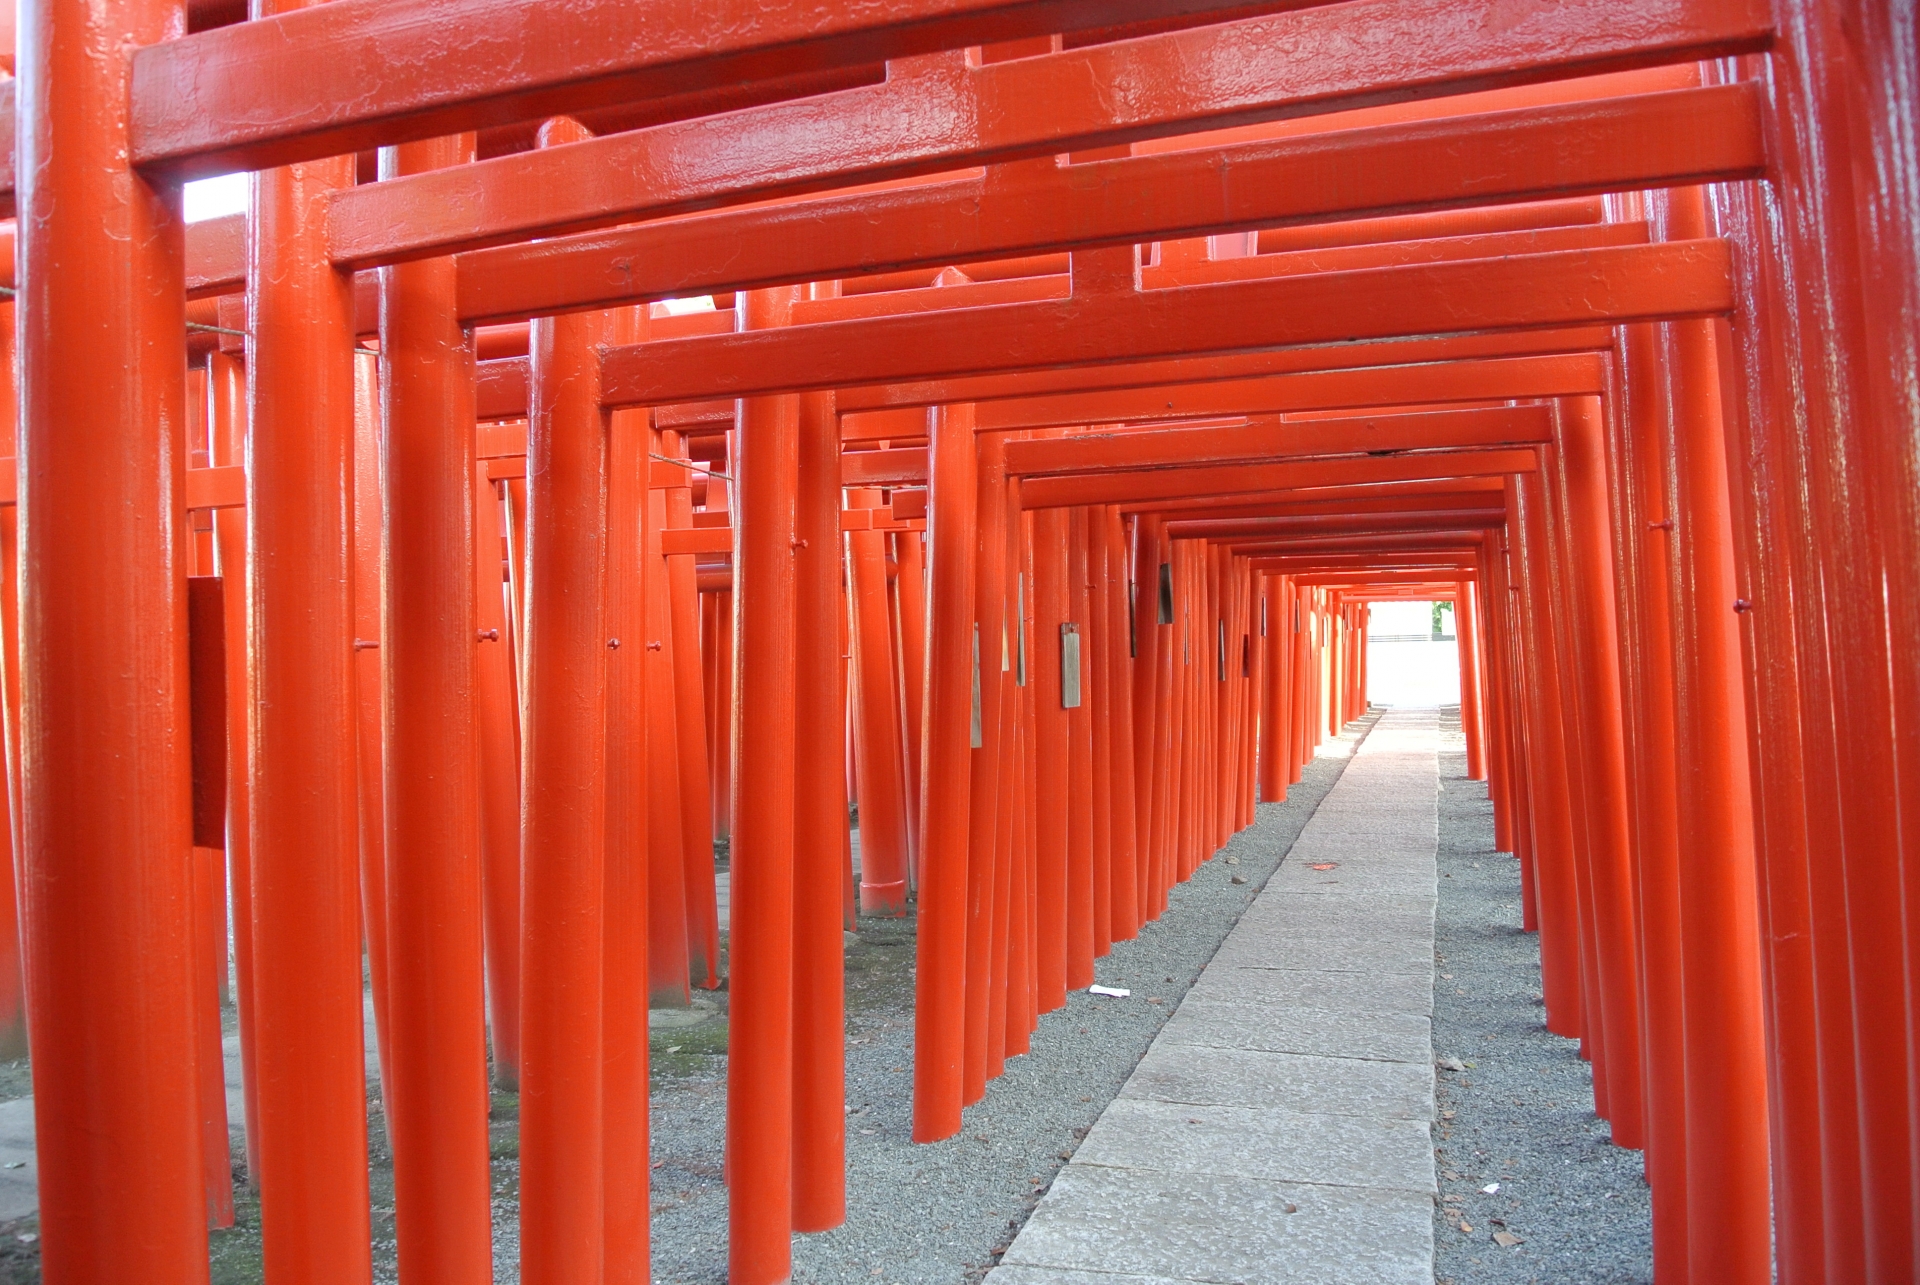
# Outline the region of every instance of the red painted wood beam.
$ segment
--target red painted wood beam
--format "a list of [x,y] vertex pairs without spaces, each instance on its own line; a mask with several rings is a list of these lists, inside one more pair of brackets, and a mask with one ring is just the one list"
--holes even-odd
[[[1643,243],[1649,240],[1644,222],[1616,223],[1337,248],[1332,250],[1148,265],[1143,263],[1134,273],[1134,283],[1142,292],[1205,285],[1228,284],[1318,273],[1501,257]],[[1072,294],[1071,272],[980,282],[941,283],[929,288],[809,300],[795,311],[795,325],[811,325],[1067,298]]]
[[1177,521],[1166,524],[1170,537],[1207,539],[1232,544],[1236,549],[1249,548],[1264,538],[1306,534],[1359,534],[1397,532],[1454,532],[1503,527],[1506,518],[1504,508],[1439,510],[1409,510],[1397,513],[1323,514],[1293,514],[1268,517]]
[[1527,450],[1445,451],[1390,457],[1208,467],[1155,473],[1128,473],[1039,478],[1021,484],[1021,505],[1028,510],[1093,504],[1124,503],[1175,496],[1230,495],[1351,484],[1356,482],[1500,475],[1537,469],[1537,452]]
[[1298,424],[1267,417],[1239,427],[1195,428],[1085,434],[1008,442],[1008,473],[1027,477],[1112,470],[1181,468],[1321,455],[1546,443],[1551,441],[1551,419],[1545,407],[1530,406],[1485,410],[1438,411],[1421,414],[1341,417]]
[[178,177],[192,177],[360,151],[367,148],[810,71],[875,64],[884,60],[1152,16],[1232,10],[1214,0],[886,0],[833,10],[795,1],[595,0],[557,6],[538,0],[445,0],[398,8],[385,0],[338,0],[325,14],[277,15],[136,50],[133,67],[134,163]]
[[1304,573],[1314,570],[1335,571],[1366,569],[1385,569],[1403,572],[1410,569],[1445,567],[1450,571],[1472,560],[1472,550],[1466,546],[1422,548],[1381,545],[1375,548],[1362,541],[1354,541],[1345,546],[1322,549],[1274,550],[1255,555],[1252,560],[1256,568]]
[[[1355,416],[1292,424],[1270,417],[1240,426],[1123,431],[1011,442],[1007,445],[1008,474],[1029,476],[1109,471],[1193,467],[1238,461],[1255,462],[1282,458],[1427,449],[1548,443],[1552,438],[1548,413],[1542,406],[1444,412],[1402,416]],[[842,461],[847,486],[894,486],[927,482],[927,451],[919,446],[886,450],[847,452]]]
[[1117,364],[1131,360],[1414,335],[1456,334],[1726,314],[1733,306],[1728,245],[1709,239],[1335,273],[1158,291],[1092,284],[1068,299],[635,345],[607,351],[603,365],[603,393],[609,405],[637,405],[1054,366]]
[[[1447,363],[1484,359],[1583,354],[1612,346],[1612,330],[1599,325],[1537,331],[1416,339],[1369,345],[1334,344],[1268,352],[1211,354],[1125,364],[1017,372],[896,383],[841,391],[836,400],[842,414],[842,438],[889,437],[882,424],[862,417],[890,408],[980,402],[989,430],[1145,418],[1193,418],[1205,415],[1246,413],[1245,408],[1217,409],[1183,400],[1189,390],[1169,386],[1256,379],[1267,376],[1405,366],[1444,370]],[[1133,408],[1118,414],[1083,415],[1074,407],[1067,418],[1008,424],[989,402],[1064,394],[1157,388],[1177,403],[1163,408],[1162,399],[1141,392]],[[1499,398],[1563,395],[1546,390],[1577,382],[1584,391],[1603,391],[1604,364],[1590,358],[1583,363],[1512,365],[1510,370],[1533,372],[1526,386],[1542,391],[1498,393]],[[1357,393],[1347,401],[1257,407],[1262,410],[1293,410],[1313,407],[1382,405],[1414,399],[1368,402]],[[1433,401],[1459,400],[1452,382],[1444,382]],[[1333,375],[1334,381],[1361,384],[1382,376]]]
[[1521,109],[1061,167],[1043,164],[1000,167],[983,175],[736,210],[465,253],[457,259],[461,312],[470,320],[504,319],[631,300],[968,262],[974,259],[1320,219],[1571,192],[1616,190],[1755,176],[1765,168],[1757,86],[1735,85]]
[[[901,396],[906,405],[842,415],[842,442],[923,441],[922,417],[912,406],[948,403],[934,394],[946,387],[1043,389],[1060,384],[1094,387],[1098,393],[1072,392],[981,405],[977,418],[983,431],[1013,431],[1035,427],[1167,420],[1277,412],[1344,411],[1359,407],[1538,398],[1599,393],[1605,388],[1606,365],[1592,352],[1449,361],[1449,354],[1480,355],[1510,349],[1526,352],[1535,340],[1551,350],[1576,344],[1607,347],[1612,332],[1600,327],[1473,336],[1457,339],[1316,348],[1265,354],[1235,354],[857,389],[839,394],[841,404]],[[477,415],[482,422],[524,418],[527,362],[522,357],[478,362]],[[656,408],[656,423],[683,429],[730,422],[732,402],[717,401]],[[1245,377],[1249,370],[1333,364],[1339,367],[1265,379]],[[1155,375],[1178,382],[1151,388]],[[1362,366],[1370,357],[1381,364],[1376,370]]]
[[[1352,0],[1334,5],[979,67],[960,52],[893,64],[885,84],[485,161],[459,177],[423,175],[360,187],[335,199],[331,224],[337,260],[362,266],[804,192],[1118,145],[1193,131],[1707,57],[1764,47],[1771,37],[1771,17],[1763,0],[1670,0],[1625,11],[1609,0],[1571,0],[1491,29],[1479,13],[1446,0]],[[166,88],[190,101],[190,80]],[[335,0],[357,8],[378,0]],[[361,76],[355,89],[382,81]]]
[[[1124,512],[1154,514],[1168,521],[1171,514],[1203,509],[1208,517],[1258,516],[1277,511],[1340,512],[1365,504],[1403,504],[1414,501],[1429,504],[1456,497],[1474,507],[1502,497],[1506,480],[1492,476],[1365,483],[1319,488],[1297,496],[1224,505],[1218,496],[1186,496],[1122,505]],[[894,505],[901,504],[897,493]]]

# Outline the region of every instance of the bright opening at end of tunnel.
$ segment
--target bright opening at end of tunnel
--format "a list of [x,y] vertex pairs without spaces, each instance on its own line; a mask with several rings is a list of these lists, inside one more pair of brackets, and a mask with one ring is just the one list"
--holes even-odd
[[1428,707],[1457,704],[1460,699],[1459,662],[1452,603],[1445,601],[1378,601],[1370,603],[1371,612],[1368,630],[1367,697],[1371,704],[1400,707]]

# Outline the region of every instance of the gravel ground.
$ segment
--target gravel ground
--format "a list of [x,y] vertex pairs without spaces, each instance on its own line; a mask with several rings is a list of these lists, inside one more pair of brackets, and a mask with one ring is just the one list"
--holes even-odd
[[[1541,998],[1537,939],[1522,932],[1519,865],[1493,848],[1492,810],[1484,783],[1467,781],[1457,708],[1443,713],[1434,1035],[1438,1074],[1437,1160],[1442,1200],[1435,1223],[1437,1285],[1518,1285],[1523,1282],[1639,1283],[1652,1281],[1649,1192],[1643,1180],[1641,1153],[1611,1146],[1608,1125],[1594,1115],[1590,1067],[1578,1057],[1578,1044],[1546,1032]],[[1519,1238],[1522,1243],[1504,1248],[1492,1239],[1496,1232]],[[1449,1070],[1449,1058],[1466,1069]]]
[[[910,1143],[912,921],[865,921],[848,954],[848,1221],[835,1231],[795,1237],[795,1281],[807,1285],[953,1285],[976,1280],[993,1266],[1065,1160],[1119,1089],[1190,984],[1282,858],[1372,722],[1368,718],[1348,729],[1343,754],[1315,760],[1284,803],[1260,806],[1257,821],[1174,892],[1166,915],[1096,964],[1097,981],[1133,991],[1118,1001],[1075,992],[1064,1009],[1042,1017],[1029,1054],[1011,1061],[980,1102],[968,1109],[958,1137],[924,1147]],[[724,1059],[716,1050],[692,1055],[680,1036],[656,1032],[653,1045],[664,1060],[653,1098],[654,1279],[676,1285],[718,1285],[726,1279],[725,1193],[720,1181]]]

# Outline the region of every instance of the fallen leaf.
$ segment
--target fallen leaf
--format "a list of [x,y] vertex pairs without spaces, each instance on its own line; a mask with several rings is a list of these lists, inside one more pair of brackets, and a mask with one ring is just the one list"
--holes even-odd
[[1474,1227],[1463,1219],[1458,1225],[1459,1231],[1463,1233],[1473,1233]]
[[1505,1231],[1494,1232],[1491,1238],[1494,1243],[1504,1248],[1511,1248],[1523,1243],[1522,1238]]
[[1459,1180],[1461,1176],[1457,1171],[1449,1169],[1443,1171],[1443,1177],[1449,1180]]
[[1287,1203],[1284,1208],[1286,1213],[1290,1214],[1298,1212],[1298,1208],[1296,1204],[1291,1203]]
[[1450,1120],[1454,1119],[1456,1113],[1452,1110],[1443,1110],[1441,1113],[1441,1119]]
[[665,1049],[666,1053],[671,1054],[678,1053],[681,1049],[682,1046],[670,1046]]
[[1236,874],[1231,877],[1230,883],[1236,885],[1243,885],[1249,881],[1243,876]]
[[1436,1065],[1441,1069],[1450,1071],[1461,1072],[1467,1070],[1467,1065],[1456,1058],[1449,1057],[1436,1060]]
[[1310,865],[1310,869],[1317,871],[1324,871],[1337,868],[1339,863],[1335,862],[1326,862],[1324,863],[1315,863]]

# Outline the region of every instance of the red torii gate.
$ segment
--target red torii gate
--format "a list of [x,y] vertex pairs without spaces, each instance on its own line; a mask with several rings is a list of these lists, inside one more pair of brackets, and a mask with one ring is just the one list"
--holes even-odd
[[[924,788],[916,1132],[938,1137],[1104,943],[1133,929],[1318,738],[1357,707],[1366,585],[1451,589],[1487,696],[1484,754],[1501,833],[1523,858],[1554,1028],[1585,1038],[1617,1141],[1648,1144],[1660,1271],[1724,1279],[1780,1279],[1899,1280],[1911,1272],[1913,986],[1903,906],[1920,682],[1892,658],[1917,622],[1912,271],[1912,103],[1889,10],[1705,0],[1563,5],[1493,28],[1439,0],[1353,0],[1291,12],[902,0],[853,15],[467,0],[425,18],[351,0],[195,32],[181,4],[55,2],[24,15],[17,82],[19,473],[17,666],[8,703],[49,1280],[201,1279],[203,1202],[222,1168],[205,1142],[204,991],[190,865],[185,576],[209,556],[226,569],[229,716],[248,752],[225,841],[249,908],[239,967],[272,1281],[367,1279],[359,939],[374,942],[405,1274],[444,1282],[487,1279],[484,959],[528,1001],[491,1031],[522,1042],[524,1274],[529,1281],[645,1278],[644,1068],[642,888],[670,869],[638,835],[635,701],[673,704],[681,818],[700,813],[691,728],[737,712],[733,969],[734,1274],[743,1283],[782,1279],[789,1231],[838,1221],[837,958],[845,822],[829,757],[793,748],[839,743],[837,549],[844,526],[897,541],[897,701]],[[1400,408],[1476,416],[1539,398],[1552,430],[1512,447],[1244,464],[1017,478],[1021,451],[1080,448],[1081,426]],[[692,655],[613,645],[685,621],[702,532],[673,437],[740,397],[725,463],[736,701],[694,702]],[[922,604],[910,491],[879,522],[841,517],[844,446],[925,439],[931,592]],[[475,422],[525,417],[524,497],[503,470],[518,582],[502,600]],[[235,166],[260,167],[248,224],[182,234],[173,183]],[[1007,620],[1036,681],[983,681],[975,747],[972,656]],[[732,317],[654,318],[636,303],[739,290]],[[1306,627],[1255,649],[1251,624],[1276,586]],[[472,323],[530,319],[521,356],[489,356]],[[855,296],[835,281],[926,269],[939,285]],[[1282,505],[1327,533],[1209,528]],[[208,346],[207,418],[188,414],[187,356]],[[1488,507],[1484,519],[1405,519],[1445,496]],[[1067,704],[1065,625],[1081,640],[1083,704]],[[965,281],[967,263],[1066,253],[1058,259]],[[1306,434],[1310,420],[1166,432]],[[376,334],[385,374],[376,399],[355,339]],[[1166,594],[1138,593],[1130,628],[1124,585],[1164,566]],[[1604,221],[1550,197],[1610,192]],[[352,152],[376,146],[380,181],[360,183]],[[1256,772],[1254,728],[1288,730]],[[1368,450],[1353,418],[1320,430]],[[971,123],[929,129],[935,102]]]

